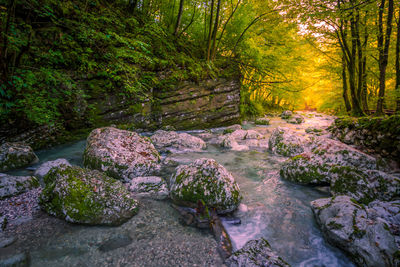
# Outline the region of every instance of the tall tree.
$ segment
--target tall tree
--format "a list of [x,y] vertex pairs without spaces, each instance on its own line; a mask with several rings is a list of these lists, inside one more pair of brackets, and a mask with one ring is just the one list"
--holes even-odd
[[395,54],[396,54],[395,62],[396,74],[396,82],[395,87],[397,99],[396,100],[396,112],[399,113],[400,113],[400,5],[398,5],[398,15],[396,23],[397,23],[397,33],[396,50]]
[[383,25],[383,17],[385,5],[385,0],[381,0],[379,8],[378,31],[378,39],[379,61],[379,90],[378,99],[377,103],[376,116],[380,116],[384,114],[383,111],[383,107],[385,92],[386,74],[386,70],[388,62],[388,58],[390,41],[390,37],[392,29],[393,10],[394,8],[393,0],[389,0],[388,7],[387,19],[386,24],[386,34],[384,34]]
[[180,0],[180,2],[178,14],[176,22],[174,31],[174,35],[177,36],[178,34],[179,29],[180,27],[182,15],[183,12],[184,0]]

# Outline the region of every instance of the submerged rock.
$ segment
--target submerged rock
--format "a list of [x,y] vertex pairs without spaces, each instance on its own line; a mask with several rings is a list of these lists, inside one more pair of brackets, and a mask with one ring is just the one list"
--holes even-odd
[[24,167],[31,164],[38,162],[38,158],[31,147],[23,143],[17,142],[12,143],[6,142],[0,146],[0,171],[7,171]]
[[110,127],[96,129],[92,131],[87,140],[87,145],[83,156],[85,167],[99,170],[105,172],[108,176],[128,182],[135,177],[149,175],[160,169],[160,156],[158,152],[147,138],[141,137],[138,133],[118,129]]
[[219,164],[213,159],[201,158],[188,165],[182,165],[177,168],[175,174],[171,176],[170,187],[170,197],[177,205],[191,206],[195,206],[199,200],[204,202],[206,206],[215,208],[219,214],[228,213],[234,211],[240,203],[241,198],[239,186],[235,181],[231,173],[228,172],[223,166]]
[[0,174],[0,199],[2,199],[18,195],[27,191],[34,188],[39,187],[39,183],[36,177],[32,176],[14,176],[1,173]]
[[0,266],[3,267],[27,267],[30,265],[29,262],[29,254],[26,252],[18,252],[13,249],[9,248],[5,248],[1,250],[0,257]]
[[360,266],[399,266],[400,262],[399,253],[400,235],[399,237],[400,221],[400,201],[387,202],[375,201],[366,206],[359,204],[354,200],[347,196],[339,196],[331,198],[319,199],[310,203],[317,222],[328,241],[342,249],[352,256],[353,260]]
[[138,212],[138,203],[131,195],[121,182],[112,178],[108,177],[104,174],[96,170],[91,170],[64,165],[58,168],[53,168],[44,178],[45,186],[40,197],[40,204],[41,208],[51,215],[64,219],[69,222],[93,225],[119,225],[126,221]]
[[287,263],[272,250],[267,240],[263,238],[255,240],[251,240],[246,243],[243,248],[235,252],[226,260],[225,264],[229,267],[253,267],[260,266],[283,267],[287,267],[291,266]]
[[269,139],[268,143],[268,147],[271,152],[284,156],[294,156],[300,154],[304,152],[304,146],[306,142],[299,137],[292,131],[290,129],[278,127],[272,133]]
[[160,200],[166,199],[168,197],[169,193],[168,189],[167,184],[163,178],[155,176],[151,176],[147,177],[137,177],[132,180],[128,186],[128,191],[135,192],[137,196],[150,198]]
[[200,138],[191,135],[186,133],[179,133],[172,131],[157,130],[151,137],[151,140],[155,147],[159,152],[170,152],[175,153],[179,152],[200,151],[206,148],[206,143]]
[[62,158],[51,161],[48,161],[42,164],[38,167],[34,173],[35,176],[39,178],[43,178],[50,170],[50,169],[54,167],[58,167],[62,165],[71,166],[71,164],[66,159]]

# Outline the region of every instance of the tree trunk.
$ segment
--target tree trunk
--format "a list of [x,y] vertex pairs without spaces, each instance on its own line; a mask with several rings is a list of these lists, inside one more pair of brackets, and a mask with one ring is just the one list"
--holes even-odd
[[214,60],[216,54],[216,40],[219,24],[220,10],[221,4],[221,0],[218,0],[217,4],[217,8],[215,20],[213,32],[212,36],[213,42],[212,40],[211,58],[209,59]]
[[390,41],[390,37],[392,28],[393,10],[393,0],[389,0],[387,19],[386,35],[383,34],[383,17],[385,2],[385,0],[382,0],[379,9],[379,20],[378,24],[379,29],[378,38],[379,62],[379,89],[377,105],[376,116],[380,116],[384,115],[383,110],[383,106],[385,91],[386,73],[386,69],[388,62],[388,57]]
[[347,79],[346,66],[346,62],[344,56],[342,58],[342,74],[343,92],[343,97],[345,105],[346,111],[348,114],[351,110],[351,105],[348,96],[348,90]]
[[180,0],[179,10],[176,23],[174,33],[175,36],[177,36],[180,26],[181,22],[182,14],[183,12],[184,0]]
[[212,30],[213,14],[214,4],[214,0],[212,0],[210,10],[209,30],[208,34],[207,45],[207,61],[209,60],[210,56],[211,45],[212,35]]
[[395,88],[397,97],[396,104],[396,112],[399,113],[400,113],[400,5],[399,8],[397,23],[397,32],[396,51],[395,67],[396,69],[396,83]]
[[364,114],[361,108],[361,107],[357,92],[358,90],[356,82],[356,69],[357,47],[357,42],[356,21],[354,15],[355,14],[351,14],[350,24],[351,34],[351,52],[349,56],[349,62],[348,66],[349,78],[350,92],[352,104],[352,115],[357,117],[359,116],[363,116]]

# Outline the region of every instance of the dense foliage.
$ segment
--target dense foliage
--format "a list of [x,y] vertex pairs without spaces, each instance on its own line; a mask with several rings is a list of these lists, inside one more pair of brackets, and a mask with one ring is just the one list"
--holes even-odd
[[362,115],[375,108],[380,115],[384,108],[394,109],[399,102],[400,73],[399,68],[399,4],[389,0],[371,1],[345,0],[333,1],[189,0],[69,0],[65,1],[45,0],[0,0],[1,33],[0,38],[1,77],[0,92],[0,124],[6,128],[22,128],[37,125],[57,125],[68,130],[95,126],[99,108],[95,100],[105,95],[124,96],[133,111],[140,111],[139,102],[153,102],[152,93],[154,89],[174,90],[177,81],[196,81],[224,76],[240,76],[242,84],[242,116],[259,115],[270,109],[297,109],[311,106],[320,109]]

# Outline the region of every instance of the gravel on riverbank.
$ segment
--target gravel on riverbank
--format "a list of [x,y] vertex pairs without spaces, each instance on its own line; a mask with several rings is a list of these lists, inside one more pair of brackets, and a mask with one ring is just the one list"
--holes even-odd
[[0,200],[0,215],[2,218],[6,218],[7,223],[6,226],[15,225],[25,222],[33,218],[34,214],[40,209],[38,201],[42,188],[35,188],[19,195],[4,199],[5,200]]

